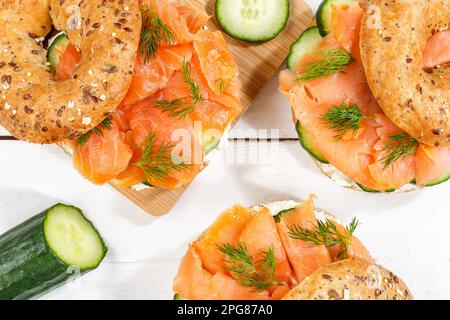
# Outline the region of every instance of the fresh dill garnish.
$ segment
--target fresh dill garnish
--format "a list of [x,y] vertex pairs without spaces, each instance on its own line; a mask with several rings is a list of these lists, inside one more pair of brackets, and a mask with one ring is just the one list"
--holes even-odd
[[165,42],[166,44],[170,45],[174,43],[176,38],[174,31],[165,24],[160,18],[156,12],[154,8],[150,8],[145,5],[141,6],[142,18],[142,28],[141,32],[140,39],[139,53],[145,57],[145,62],[148,62],[151,58],[155,56],[160,46],[161,42]]
[[224,262],[228,264],[227,269],[229,271],[235,275],[239,284],[246,287],[251,287],[256,292],[260,292],[274,286],[279,286],[283,284],[275,280],[275,267],[276,263],[274,246],[272,244],[266,251],[262,251],[256,265],[254,260],[244,243],[238,243],[234,246],[227,244],[218,247],[219,251],[226,255]]
[[171,116],[183,119],[185,118],[194,111],[197,105],[204,102],[199,86],[192,78],[190,65],[184,59],[182,69],[182,74],[184,83],[189,86],[190,96],[191,102],[184,99],[178,98],[171,100],[159,100],[155,101],[156,107],[162,109],[162,111],[170,113]]
[[148,179],[154,179],[158,181],[164,181],[172,171],[180,171],[185,169],[189,166],[182,162],[178,163],[174,160],[171,154],[171,151],[174,146],[168,143],[158,144],[155,132],[150,132],[148,135],[144,145],[142,156],[140,161],[132,164],[142,169]]
[[314,79],[318,77],[326,76],[334,74],[339,72],[346,68],[349,65],[354,62],[354,58],[350,54],[343,50],[333,49],[327,49],[318,51],[316,55],[321,60],[315,61],[305,65],[297,77],[297,79],[302,81]]
[[78,138],[77,142],[80,146],[86,143],[91,135],[91,134],[95,134],[100,136],[103,137],[103,131],[106,130],[111,130],[112,128],[112,124],[113,120],[112,115],[108,114],[102,122],[96,127],[85,133]]
[[360,108],[357,104],[349,104],[344,102],[341,106],[333,106],[328,112],[323,115],[321,119],[329,126],[329,128],[333,129],[338,133],[335,137],[336,140],[340,140],[344,137],[347,132],[351,130],[354,136],[358,133],[361,125],[361,121],[365,119],[374,118],[374,116],[368,116],[363,114]]
[[416,153],[419,146],[419,142],[405,132],[389,137],[388,142],[385,146],[384,151],[386,152],[386,156],[379,160],[385,164],[384,170],[392,165],[395,161],[402,159],[406,159],[407,157]]
[[222,79],[218,79],[215,81],[219,88],[219,92],[222,93],[225,91],[225,87],[226,87],[225,83]]
[[341,250],[336,258],[343,259],[347,258],[348,253],[348,249],[351,244],[354,233],[359,224],[358,220],[354,218],[349,225],[347,225],[344,232],[338,230],[336,223],[329,219],[322,221],[318,220],[317,224],[311,229],[303,228],[297,225],[288,226],[289,233],[288,234],[290,238],[303,241],[309,243],[311,247],[314,247],[323,245],[328,248],[335,246],[341,246]]
[[176,117],[180,119],[184,119],[195,110],[195,104],[191,102],[188,102],[182,99],[178,98],[177,99],[169,100],[159,100],[155,101],[156,107],[162,109],[162,111],[170,113],[171,117]]
[[196,104],[204,102],[203,97],[201,93],[199,85],[192,79],[192,73],[191,65],[186,62],[188,61],[184,60],[183,62],[182,71],[183,79],[185,84],[189,86],[190,94],[194,104],[196,105]]

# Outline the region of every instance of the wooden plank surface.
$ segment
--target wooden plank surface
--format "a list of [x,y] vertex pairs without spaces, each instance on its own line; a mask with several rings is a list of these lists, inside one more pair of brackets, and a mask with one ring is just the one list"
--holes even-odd
[[[239,41],[226,36],[230,49],[234,55],[239,66],[240,72],[240,78],[243,84],[242,91],[242,99],[246,111],[261,90],[274,76],[288,54],[290,46],[298,37],[301,32],[309,25],[312,19],[312,11],[302,0],[297,1],[291,1],[291,15],[286,29],[276,38],[270,42],[258,44],[250,44]],[[138,191],[112,184],[116,189],[150,214],[160,216],[168,213],[187,188],[187,187],[180,188],[176,190],[165,190],[150,188]],[[189,3],[205,10],[209,15],[214,16],[215,1],[207,0],[184,0],[183,3]],[[213,30],[220,29],[215,17],[209,23],[208,27]]]

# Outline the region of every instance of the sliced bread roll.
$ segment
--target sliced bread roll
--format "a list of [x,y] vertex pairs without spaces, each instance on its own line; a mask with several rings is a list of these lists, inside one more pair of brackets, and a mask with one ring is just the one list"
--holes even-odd
[[404,282],[391,272],[381,266],[369,263],[363,260],[357,259],[348,259],[333,263],[328,265],[317,270],[303,281],[286,295],[282,300],[413,300],[412,295]]

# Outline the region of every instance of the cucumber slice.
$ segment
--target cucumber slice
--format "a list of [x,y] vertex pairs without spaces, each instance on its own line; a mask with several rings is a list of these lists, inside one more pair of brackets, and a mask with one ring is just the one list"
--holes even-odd
[[241,40],[251,42],[262,42],[271,40],[280,34],[282,30],[286,27],[290,13],[290,9],[289,0],[216,0],[216,17],[225,32],[232,37]]
[[436,186],[443,183],[448,181],[449,179],[450,181],[450,167],[441,177],[437,179],[426,184],[426,187],[429,187]]
[[0,299],[29,299],[38,297],[97,267],[106,255],[107,248],[98,232],[89,220],[87,220],[78,208],[61,204],[58,204],[26,221],[4,234],[0,236]]
[[173,298],[173,300],[188,300],[188,299],[178,294],[175,294]]
[[300,142],[304,149],[309,153],[317,160],[322,163],[328,164],[329,163],[323,155],[312,146],[312,143],[310,138],[308,134],[303,128],[300,123],[300,121],[297,121],[296,128],[298,134],[300,139]]
[[357,1],[355,0],[324,0],[319,7],[316,16],[317,25],[319,29],[320,34],[324,37],[331,32],[332,7],[333,4],[347,3],[351,3]]
[[291,70],[296,70],[300,61],[305,54],[312,51],[323,39],[319,32],[319,29],[316,25],[305,30],[295,42],[291,46],[289,55],[287,59],[287,67]]
[[282,218],[284,218],[282,217],[295,209],[296,208],[289,208],[291,209],[284,210],[280,212],[276,215],[275,214],[274,219],[276,223],[280,223]]
[[215,149],[216,149],[220,142],[216,137],[210,137],[210,139],[206,139],[204,142],[204,154],[207,155]]
[[[355,182],[360,188],[362,190],[365,192],[370,193],[383,193],[380,191],[378,191],[365,186],[361,184]],[[392,193],[396,191],[396,189],[389,189],[382,192],[388,193]]]
[[59,33],[61,34],[56,35],[53,40],[52,40],[47,52],[47,59],[50,64],[50,68],[55,72],[59,63],[61,58],[70,42],[69,41],[67,37],[64,33]]
[[104,242],[95,228],[92,223],[85,218],[80,209],[71,206],[57,205],[47,211],[46,217],[43,224],[45,239],[49,247],[58,258],[67,265],[74,266],[82,270],[96,269],[106,254],[106,248]]

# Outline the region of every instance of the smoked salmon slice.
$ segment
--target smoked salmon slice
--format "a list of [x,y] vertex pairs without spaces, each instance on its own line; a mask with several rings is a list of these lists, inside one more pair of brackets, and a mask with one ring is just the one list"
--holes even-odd
[[61,58],[56,70],[55,75],[55,79],[61,81],[67,80],[71,79],[77,66],[81,59],[81,54],[74,45],[68,43],[68,45]]
[[[350,244],[347,249],[347,256],[349,259],[358,258],[366,261],[371,263],[375,262],[367,249],[357,237],[353,236],[351,240]],[[329,253],[331,258],[333,262],[339,261],[340,259],[339,255],[344,249],[342,245],[339,245],[328,248]],[[345,227],[339,224],[336,224],[337,229],[340,233],[345,234],[346,232]]]
[[142,150],[136,147],[134,143],[132,135],[132,131],[131,130],[127,132],[127,141],[128,145],[132,146],[133,151],[133,155],[127,168],[127,169],[122,172],[115,178],[115,182],[122,187],[126,187],[130,188],[138,184],[143,183],[148,181],[147,177],[144,172],[141,168],[134,164],[137,163],[141,160],[142,156]]
[[432,147],[421,144],[418,149],[416,156],[416,183],[421,186],[425,186],[430,183],[434,182],[441,178],[442,174],[447,172],[450,177],[450,148],[444,147]]
[[[222,132],[228,127],[233,118],[240,113],[234,108],[241,108],[234,105],[240,104],[240,100],[237,98],[232,98],[231,101],[225,101],[228,105],[223,104],[224,100],[229,98],[223,98],[224,94],[220,96],[216,96],[210,92],[202,78],[197,64],[192,63],[191,73],[192,77],[199,86],[201,94],[204,100],[202,103],[199,103],[191,115],[193,120],[198,122],[202,127],[204,131],[211,129],[216,129]],[[188,98],[190,95],[189,87],[185,82],[181,71],[176,71],[165,88],[161,92],[162,98],[169,100],[179,98]]]
[[359,43],[361,24],[364,12],[357,1],[350,3],[333,4],[332,8],[332,32],[333,36],[357,61],[361,61],[361,55]]
[[203,28],[206,26],[211,17],[202,10],[191,6],[183,5],[175,5],[180,15],[185,19],[188,26],[189,30],[192,34],[196,34]]
[[74,143],[73,163],[77,170],[86,178],[96,184],[103,184],[113,179],[121,173],[126,170],[133,154],[132,150],[126,141],[126,134],[118,130],[117,124],[113,121],[109,130],[103,130],[101,134],[91,133],[88,139],[84,144]]
[[[214,32],[205,29],[198,32],[193,42],[194,47],[200,62],[201,69],[206,78],[209,88],[216,94],[221,94],[229,85],[238,74],[238,68],[233,56],[227,48],[226,42],[223,34],[219,31]],[[210,49],[214,47],[214,51]]]
[[244,243],[252,256],[257,257],[262,252],[271,246],[274,250],[275,260],[276,261],[275,268],[275,279],[279,282],[288,284],[292,283],[292,274],[290,265],[284,249],[282,243],[280,236],[277,231],[277,227],[272,216],[267,208],[263,208],[258,212],[254,213],[245,226],[239,238],[239,242]]
[[386,157],[386,147],[389,143],[388,138],[404,133],[402,130],[395,125],[383,114],[376,114],[376,126],[378,126],[376,130],[379,139],[374,147],[375,162],[369,166],[369,170],[372,176],[379,185],[384,185],[384,190],[394,189],[398,189],[411,182],[415,178],[416,166],[416,159],[415,155],[410,155],[405,158],[402,158],[398,161],[396,161],[387,167],[382,160]]
[[189,246],[188,252],[184,257],[180,265],[178,273],[174,280],[174,287],[175,291],[184,297],[189,297],[193,300],[204,299],[213,299],[211,287],[212,274],[207,271],[203,268],[202,261],[199,255],[193,246]]
[[431,70],[438,66],[444,66],[445,64],[450,63],[450,31],[440,31],[442,32],[437,32],[429,39],[425,48],[423,61],[424,69],[427,70]]
[[225,255],[218,250],[216,246],[225,244],[236,245],[245,226],[251,217],[253,211],[247,208],[240,206],[236,206],[231,209],[226,211],[219,216],[213,224],[193,245],[201,257],[204,264],[205,269],[212,273],[222,272],[227,274],[226,266],[224,262]]
[[[265,290],[258,292],[253,292],[250,288],[244,287],[238,284],[233,278],[226,274],[219,272],[214,275],[212,281],[212,290],[215,294],[214,295],[215,299],[220,300],[269,300],[270,296],[269,291]],[[199,299],[204,300],[204,297]]]
[[[338,246],[327,248],[323,245],[315,246],[302,241],[293,239],[290,234],[290,227],[298,226],[314,230],[317,221],[313,201],[314,196],[294,209],[282,214],[277,222],[266,207],[248,208],[237,205],[221,214],[212,225],[201,235],[199,239],[190,245],[186,254],[181,263],[173,284],[173,288],[176,293],[187,299],[204,300],[216,299],[233,300],[259,300],[280,299],[307,276],[321,267],[338,260],[342,248]],[[266,271],[261,263],[270,249],[273,255],[273,280],[266,286],[252,287],[247,280],[242,283],[243,275],[235,270],[252,270],[256,272]],[[352,237],[348,247],[347,258],[357,257],[373,263],[373,261],[368,251],[358,239]],[[221,250],[227,244],[231,248],[245,248],[237,255],[246,262],[243,267],[238,260],[230,260],[230,252]],[[339,232],[347,232],[344,227],[336,223]]]
[[183,259],[179,268],[179,271],[174,281],[174,290],[180,295],[184,297],[188,297],[192,300],[268,300],[270,296],[267,291],[257,292],[253,292],[248,288],[238,285],[236,281],[227,274],[222,272],[218,272],[213,275],[207,271],[203,269],[201,258],[193,246],[190,246],[187,253]]
[[127,106],[132,105],[153,95],[160,90],[166,87],[174,72],[181,69],[184,61],[190,61],[192,57],[192,45],[182,45],[177,47],[163,48],[159,48],[157,55],[146,62],[144,57],[138,56],[136,63],[131,85],[127,94],[121,103],[121,106]]
[[188,24],[184,16],[180,14],[176,7],[170,1],[164,0],[142,0],[142,4],[146,6],[151,12],[155,12],[159,19],[163,21],[172,32],[174,37],[170,43],[163,42],[163,46],[169,46],[188,43],[192,42],[193,34],[189,30]]
[[170,151],[178,148],[180,160],[188,165],[181,170],[171,170],[169,175],[162,180],[155,176],[148,176],[148,182],[153,186],[164,188],[176,188],[181,186],[192,180],[200,171],[203,165],[203,157],[202,142],[199,136],[195,133],[192,120],[188,118],[175,120],[169,113],[163,111],[155,106],[154,99],[150,98],[132,106],[127,112],[126,116],[130,125],[132,143],[142,151],[145,147],[146,141],[150,134],[154,134],[159,146],[166,144],[171,145]]
[[291,212],[285,214],[278,225],[278,230],[282,240],[285,249],[295,273],[297,283],[299,283],[316,270],[323,266],[328,264],[332,261],[329,253],[326,247],[322,245],[315,247],[311,247],[311,245],[300,240],[292,239],[289,234],[289,227],[296,225],[309,229],[313,228],[317,223],[316,216],[314,211],[313,198],[311,198],[304,202]]

